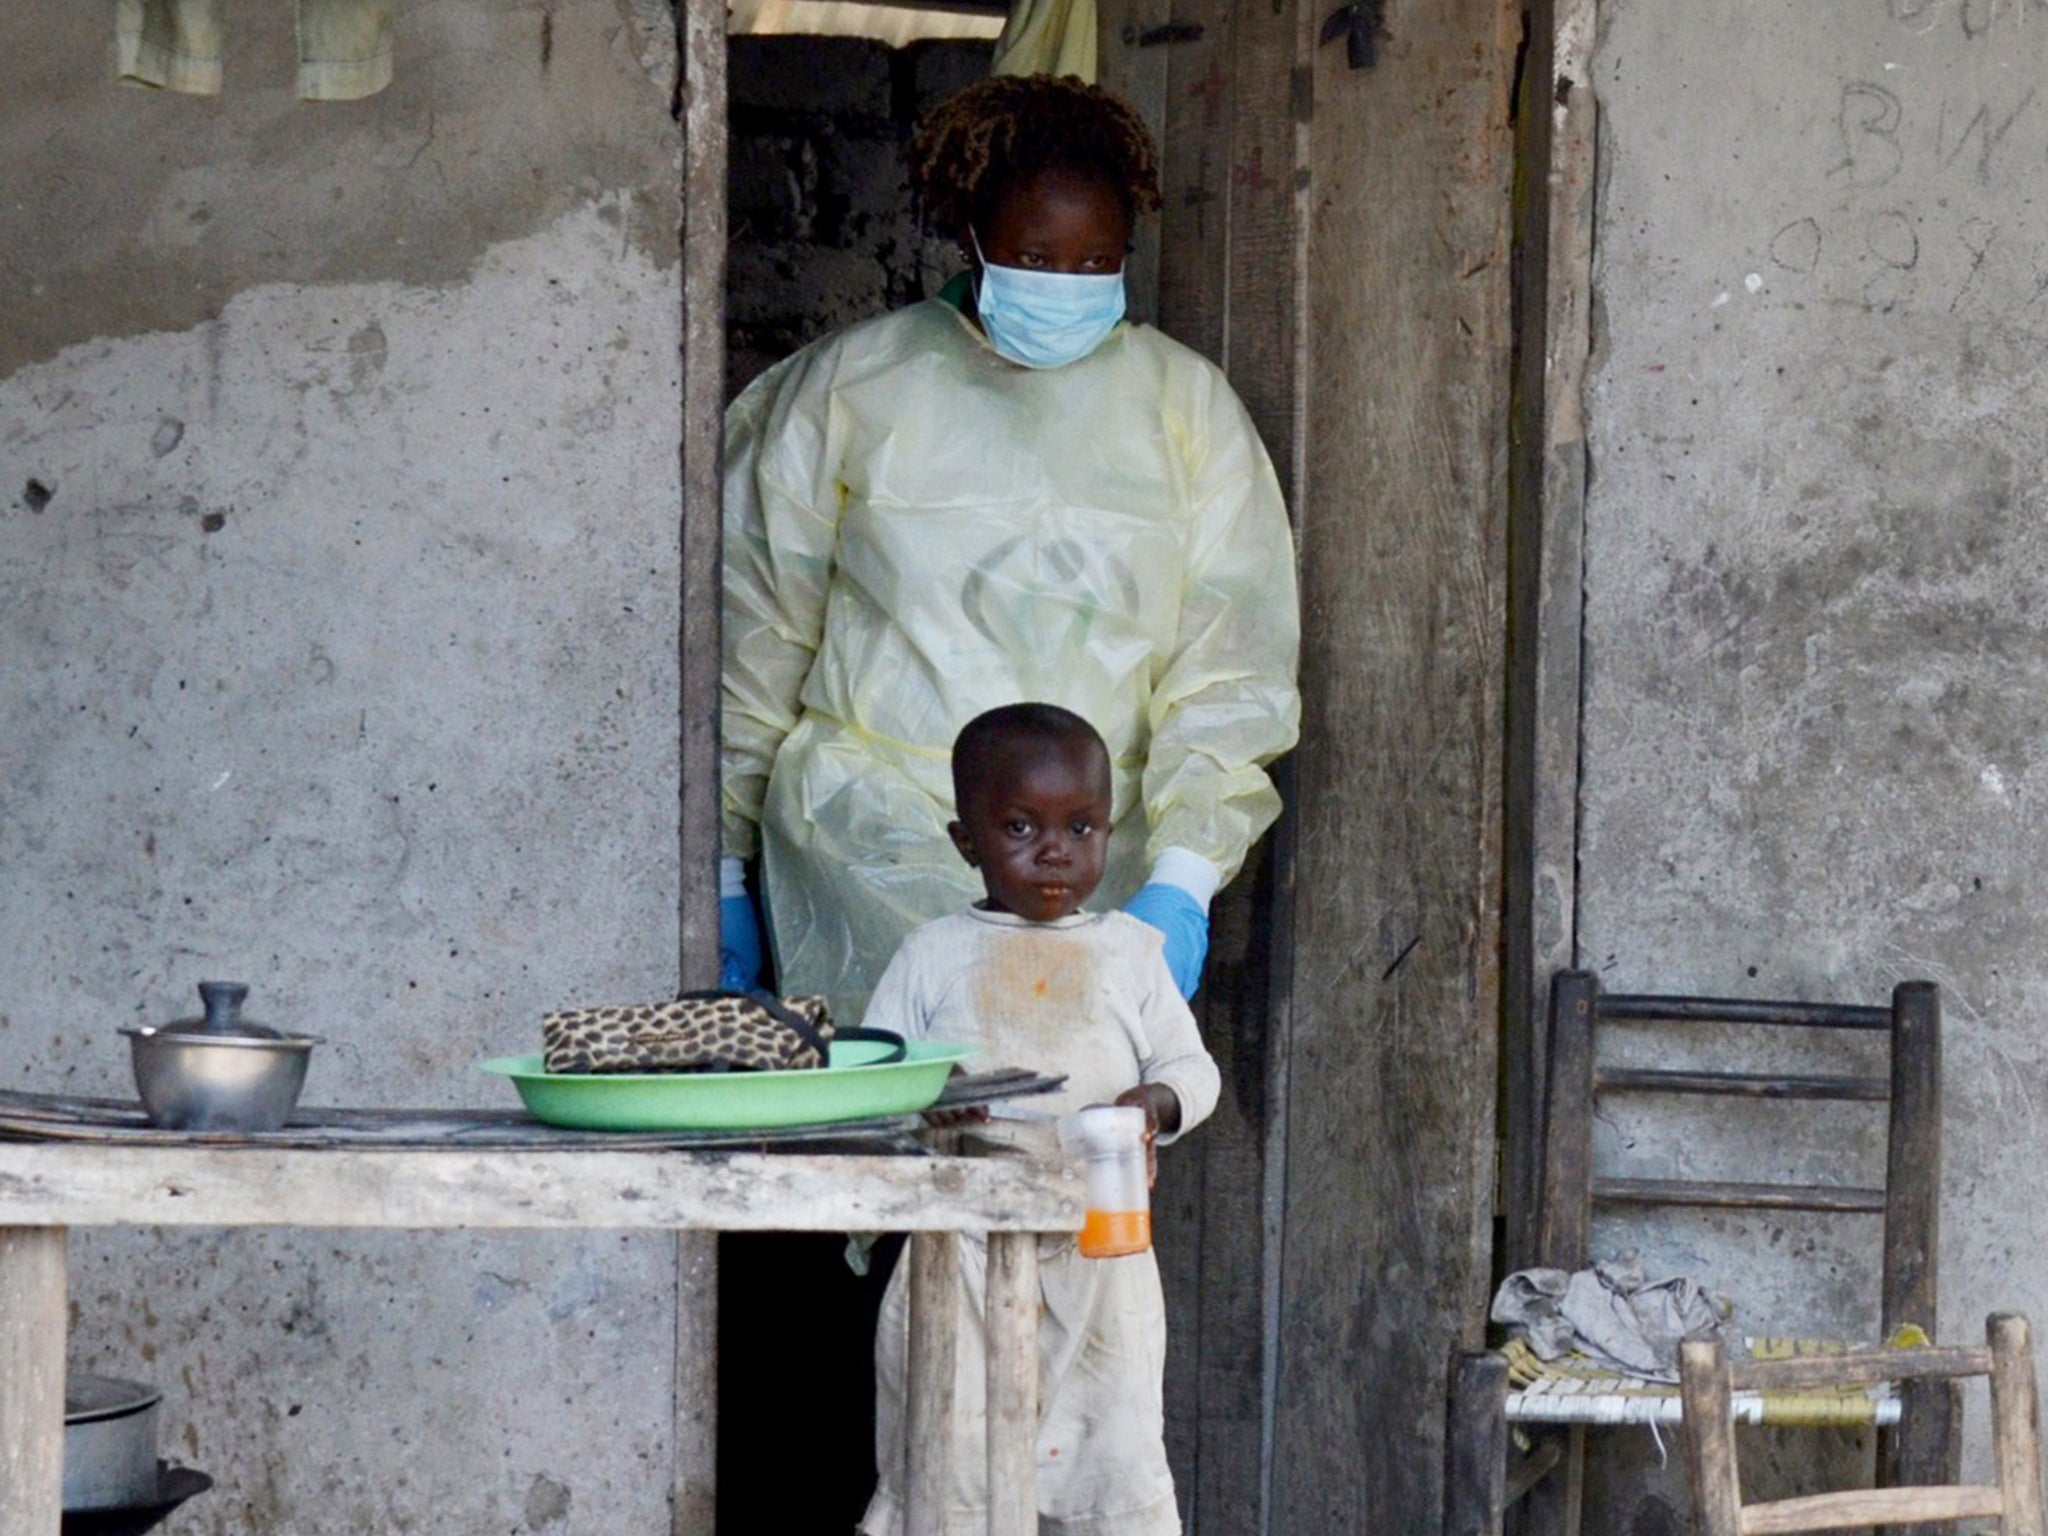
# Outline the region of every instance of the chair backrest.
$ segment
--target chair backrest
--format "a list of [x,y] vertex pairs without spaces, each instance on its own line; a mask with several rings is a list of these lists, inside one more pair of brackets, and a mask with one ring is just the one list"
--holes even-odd
[[[1595,1205],[1655,1205],[1867,1213],[1884,1218],[1881,1325],[1884,1338],[1909,1323],[1937,1335],[1937,1266],[1941,1131],[1941,1023],[1939,991],[1931,981],[1907,981],[1894,988],[1890,1007],[1603,993],[1596,975],[1570,970],[1553,978],[1534,1263],[1573,1271],[1586,1266]],[[1889,1106],[1885,1187],[1881,1188],[1596,1177],[1593,1165],[1593,1110],[1601,1094],[1738,1095],[1750,1099],[1880,1101]],[[1871,1077],[1602,1068],[1595,1058],[1598,1027],[1647,1022],[1709,1025],[1782,1026],[1886,1033],[1890,1042],[1889,1077]]]
[[[2029,1324],[2018,1314],[1995,1314],[1987,1320],[1985,1347],[1855,1351],[1840,1355],[1757,1361],[1730,1361],[1718,1337],[1688,1339],[1680,1348],[1683,1433],[1698,1536],[1762,1536],[1867,1526],[1997,1519],[2004,1536],[2048,1536],[2048,1517],[2044,1517],[2039,1409]],[[1785,1391],[1865,1385],[1886,1382],[1944,1384],[1973,1376],[1990,1377],[1996,1486],[1945,1484],[1838,1491],[1746,1505],[1742,1504],[1732,1398],[1733,1390]]]

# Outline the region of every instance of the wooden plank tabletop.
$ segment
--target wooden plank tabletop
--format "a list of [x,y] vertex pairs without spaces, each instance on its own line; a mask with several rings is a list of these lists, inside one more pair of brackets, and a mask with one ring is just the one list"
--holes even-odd
[[[540,1124],[517,1110],[304,1109],[278,1133],[224,1135],[157,1130],[131,1101],[0,1091],[0,1227],[134,1224],[438,1228],[612,1228],[726,1230],[1075,1230],[1081,1223],[1080,1181],[1065,1163],[1018,1156],[935,1156],[915,1138],[916,1115],[830,1126],[727,1132],[614,1133],[567,1130]],[[1063,1080],[1005,1070],[955,1080],[940,1103],[959,1106],[1049,1091]]]
[[413,1228],[909,1231],[925,1230],[1074,1231],[1082,1225],[1084,1191],[1078,1167],[1060,1161],[1012,1157],[954,1157],[671,1150],[355,1149],[0,1142],[0,1227],[140,1225]]

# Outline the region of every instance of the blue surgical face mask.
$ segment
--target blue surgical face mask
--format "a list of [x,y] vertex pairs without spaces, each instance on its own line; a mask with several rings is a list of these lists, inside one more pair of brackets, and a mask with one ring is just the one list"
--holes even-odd
[[1056,368],[1086,357],[1101,344],[1125,313],[1124,273],[1078,274],[1039,271],[991,264],[981,253],[977,236],[969,232],[982,262],[976,297],[980,322],[996,353],[1016,363],[1036,369]]

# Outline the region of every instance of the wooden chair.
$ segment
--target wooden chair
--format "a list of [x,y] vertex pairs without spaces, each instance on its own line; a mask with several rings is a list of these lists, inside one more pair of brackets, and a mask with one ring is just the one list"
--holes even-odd
[[[1866,1214],[1883,1218],[1881,1337],[1913,1324],[1936,1337],[1938,1205],[1940,1170],[1940,1002],[1933,983],[1909,980],[1894,989],[1890,1007],[1603,993],[1595,974],[1571,970],[1552,979],[1541,1101],[1527,1121],[1539,1178],[1512,1166],[1506,1170],[1508,1248],[1504,1271],[1543,1266],[1573,1271],[1587,1267],[1593,1210],[1598,1206],[1667,1206]],[[1494,1536],[1514,1503],[1521,1536],[1565,1536],[1578,1530],[1584,1432],[1590,1423],[1679,1423],[1683,1409],[1677,1388],[1575,1389],[1574,1384],[1510,1383],[1507,1356],[1487,1350],[1454,1356],[1448,1389],[1445,1536]],[[1884,1102],[1888,1109],[1886,1177],[1882,1188],[1605,1177],[1593,1168],[1593,1113],[1601,1097],[1621,1095],[1729,1095],[1751,1100]],[[1609,1068],[1598,1063],[1595,1038],[1603,1028],[1644,1024],[1778,1027],[1884,1033],[1890,1042],[1888,1077]],[[1931,1387],[1907,1393],[1897,1427],[1880,1440],[1881,1483],[1943,1483],[1957,1454],[1953,1391]],[[1510,1422],[1534,1434],[1527,1454],[1510,1467]],[[1516,1190],[1534,1187],[1534,1211],[1514,1208]]]
[[[1988,1318],[1986,1347],[1864,1351],[1801,1360],[1731,1361],[1718,1337],[1688,1339],[1680,1347],[1683,1435],[1698,1536],[1762,1536],[1869,1526],[1995,1518],[2004,1536],[2048,1536],[2048,1517],[2044,1517],[2039,1409],[2029,1324],[2018,1314],[1995,1314]],[[1989,1376],[1996,1485],[1913,1486],[1831,1492],[1745,1505],[1741,1500],[1732,1394],[1740,1388],[1761,1391],[1852,1387],[1889,1381],[1944,1382],[1974,1376]]]

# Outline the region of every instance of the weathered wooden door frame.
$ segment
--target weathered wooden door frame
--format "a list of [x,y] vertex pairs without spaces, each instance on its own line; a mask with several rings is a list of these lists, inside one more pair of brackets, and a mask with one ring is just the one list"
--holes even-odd
[[[1534,23],[1541,81],[1568,79],[1551,113],[1523,112],[1518,162],[1546,168],[1540,196],[1518,198],[1523,303],[1511,483],[1500,677],[1463,680],[1504,701],[1505,758],[1483,725],[1465,747],[1502,776],[1506,817],[1476,811],[1474,841],[1445,886],[1456,908],[1447,958],[1422,957],[1397,981],[1414,943],[1379,965],[1369,952],[1393,933],[1357,934],[1362,979],[1410,996],[1372,1006],[1431,1025],[1429,1000],[1470,992],[1431,1063],[1493,1068],[1492,1030],[1505,1018],[1510,1136],[1532,1072],[1528,1003],[1569,934],[1577,743],[1577,519],[1584,467],[1576,394],[1585,348],[1554,344],[1585,331],[1584,271],[1591,186],[1590,96],[1582,70],[1595,0],[1537,0]],[[1205,263],[1175,269],[1161,303],[1170,325],[1225,363],[1268,439],[1297,507],[1322,520],[1304,535],[1331,559],[1362,548],[1343,530],[1346,509],[1375,488],[1314,483],[1314,454],[1344,419],[1317,396],[1357,382],[1317,376],[1318,345],[1353,369],[1343,338],[1318,336],[1317,284],[1343,280],[1342,253],[1316,252],[1319,179],[1341,182],[1345,147],[1315,129],[1317,82],[1355,94],[1377,82],[1346,77],[1315,37],[1328,7],[1315,0],[1136,0],[1123,41],[1175,48],[1173,28],[1241,20],[1210,40],[1229,54],[1159,106],[1222,152],[1196,175],[1168,188],[1167,231],[1215,216],[1231,230]],[[1373,1425],[1412,1437],[1416,1386],[1378,1397],[1355,1378],[1368,1360],[1317,1368],[1316,1255],[1334,1252],[1310,1164],[1336,1102],[1323,1092],[1299,1118],[1291,1079],[1304,1049],[1311,1064],[1346,1047],[1345,1014],[1324,997],[1304,1010],[1294,983],[1302,946],[1342,940],[1300,919],[1326,892],[1298,892],[1300,818],[1287,822],[1218,924],[1223,974],[1212,979],[1208,1023],[1248,1045],[1258,1112],[1238,1128],[1254,1152],[1255,1186],[1235,1190],[1235,1210],[1251,1212],[1250,1254],[1257,1277],[1256,1424],[1223,1423],[1218,1477],[1191,1490],[1204,1534],[1324,1530],[1382,1492],[1335,1475],[1327,1489],[1274,1485],[1283,1459],[1292,1475],[1314,1462],[1275,1440],[1333,1391]],[[716,974],[719,459],[724,363],[726,45],[723,0],[680,0],[679,116],[683,126],[682,582],[678,970],[685,984],[708,984]],[[713,1515],[716,1255],[713,1239],[685,1236],[678,1249],[674,1533],[709,1536]],[[1485,1180],[1443,1192],[1437,1239],[1448,1242],[1456,1304],[1431,1312],[1430,1329],[1477,1330],[1465,1293],[1486,1279]],[[1420,39],[1420,69],[1455,36],[1479,49],[1483,76],[1496,69],[1505,0],[1407,13],[1388,5],[1390,30]],[[1120,83],[1133,96],[1164,87],[1167,53],[1154,52]],[[1328,771],[1310,764],[1317,839],[1332,831]],[[1244,1385],[1246,1361],[1216,1358],[1204,1365],[1225,1388]],[[1397,1501],[1416,1503],[1434,1482],[1429,1474],[1395,1478]],[[1385,1211],[1361,1210],[1349,1235],[1370,1241]],[[1483,142],[1466,177],[1482,191],[1493,172]],[[1490,1125],[1438,1129],[1453,1149],[1460,1134],[1491,1144]],[[1408,1527],[1428,1512],[1387,1507],[1373,1513]],[[1453,157],[1458,143],[1422,136],[1424,153]],[[1495,975],[1489,931],[1501,934],[1507,974]],[[1203,1279],[1220,1293],[1248,1277],[1210,1272]],[[1483,355],[1468,383],[1483,396],[1491,388]],[[1253,1492],[1224,1506],[1248,1463]],[[1501,280],[1478,269],[1456,278],[1488,286]],[[1319,878],[1344,866],[1317,851]],[[1416,870],[1416,899],[1439,887]],[[1493,526],[1482,488],[1477,527]],[[1397,141],[1404,123],[1371,122]],[[1496,313],[1485,286],[1475,314]],[[1382,1068],[1367,1089],[1388,1092]]]
[[1518,118],[1516,216],[1516,344],[1512,427],[1506,821],[1505,962],[1500,1116],[1504,1255],[1534,1252],[1539,1127],[1547,1067],[1543,1023],[1550,975],[1578,964],[1576,911],[1580,789],[1583,549],[1587,462],[1583,390],[1591,343],[1591,286],[1597,118],[1590,69],[1598,22],[1598,0],[1534,0]]
[[[1273,451],[1297,517],[1306,610],[1304,738],[1287,785],[1291,811],[1265,852],[1258,909],[1235,887],[1217,912],[1221,981],[1204,1026],[1248,1115],[1204,1129],[1190,1211],[1238,1266],[1229,1276],[1164,1244],[1169,1288],[1195,1282],[1203,1332],[1241,1339],[1246,1291],[1255,1285],[1256,1359],[1232,1361],[1217,1341],[1171,1342],[1170,1380],[1199,1393],[1191,1500],[1200,1536],[1423,1528],[1435,1522],[1443,1367],[1452,1341],[1477,1341],[1489,1273],[1497,1045],[1503,1027],[1506,861],[1508,634],[1509,495],[1509,102],[1519,18],[1512,0],[1360,5],[1351,14],[1385,22],[1371,67],[1349,68],[1342,40],[1320,40],[1338,0],[1104,0],[1103,74],[1162,127],[1167,172],[1158,315],[1167,330],[1223,363]],[[1260,1176],[1249,1190],[1234,1169],[1248,1153]]]
[[[680,690],[678,976],[683,987],[716,987],[719,978],[717,864],[720,848],[718,763],[721,632],[721,460],[724,393],[727,230],[727,42],[724,0],[678,0],[678,118],[682,127],[681,206],[681,612],[678,642]],[[715,1233],[682,1233],[677,1238],[672,1536],[712,1536],[715,1520],[717,1336],[717,1238]]]
[[[1160,141],[1165,209],[1142,223],[1130,266],[1133,311],[1221,364],[1254,417],[1293,509],[1301,505],[1306,398],[1307,190],[1295,173],[1306,164],[1308,122],[1299,98],[1307,9],[1291,0],[1254,7],[1237,0],[1099,0],[1101,83],[1136,105]],[[1160,1260],[1169,1298],[1168,1417],[1182,1499],[1200,1536],[1251,1536],[1266,1529],[1272,1504],[1274,1408],[1280,1388],[1291,967],[1294,815],[1290,810],[1215,904],[1211,964],[1196,1004],[1206,1039],[1233,1087],[1199,1138],[1167,1164],[1160,1191]],[[1284,763],[1277,774],[1291,806],[1291,771]]]
[[[1493,1278],[1537,1252],[1542,1125],[1548,1073],[1546,1010],[1550,976],[1578,964],[1577,899],[1581,757],[1583,541],[1587,466],[1583,389],[1591,342],[1590,292],[1595,188],[1596,106],[1590,75],[1599,0],[1532,0],[1517,116],[1515,214],[1515,343],[1511,429],[1502,1022],[1496,1201],[1500,1219]],[[1582,1464],[1568,1453],[1561,1473],[1539,1484],[1516,1511],[1517,1530],[1577,1530],[1581,1520]]]

